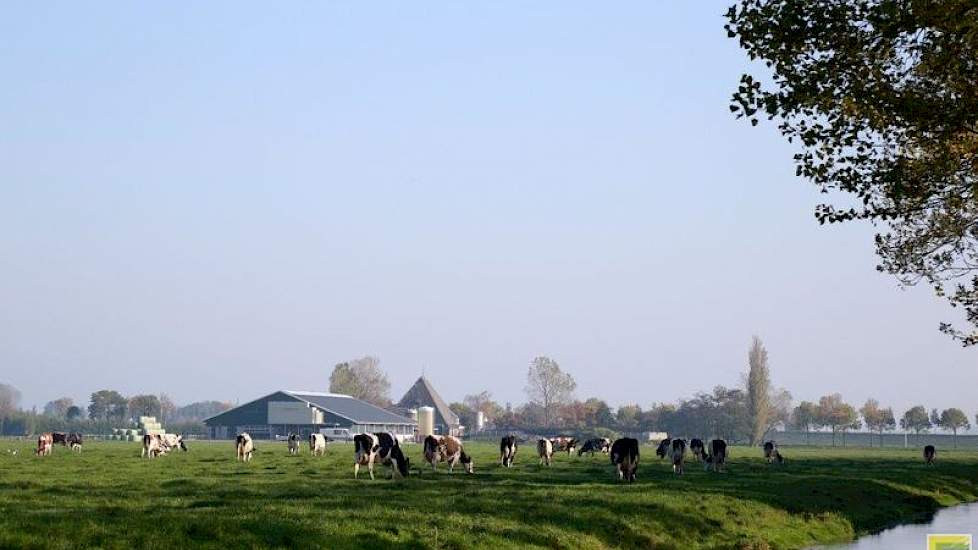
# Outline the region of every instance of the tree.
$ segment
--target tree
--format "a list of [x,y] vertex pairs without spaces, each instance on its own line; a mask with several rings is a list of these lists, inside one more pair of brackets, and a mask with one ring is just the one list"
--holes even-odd
[[819,421],[819,409],[817,404],[807,401],[803,401],[793,410],[792,417],[792,422],[797,429],[805,430],[806,436],[806,444],[810,444],[810,433],[813,428],[820,426]]
[[544,419],[546,426],[551,426],[556,407],[570,400],[576,387],[576,383],[571,375],[562,371],[557,362],[548,357],[542,356],[534,359],[528,370],[526,391],[532,403],[542,407]]
[[834,447],[836,443],[836,433],[843,430],[843,438],[845,431],[851,428],[858,419],[855,409],[844,402],[840,394],[836,393],[830,395],[821,397],[818,406],[818,424],[831,428],[833,437],[832,441]]
[[160,400],[156,395],[148,394],[137,395],[130,398],[128,404],[130,415],[134,417],[144,416],[161,417],[161,404]]
[[862,426],[858,413],[854,407],[848,404],[843,404],[837,412],[839,422],[839,426],[842,432],[843,446],[846,447],[846,438],[848,430],[859,430]]
[[159,397],[160,407],[160,422],[164,423],[174,418],[177,407],[167,393],[161,393]]
[[763,442],[764,436],[770,427],[769,420],[771,413],[771,389],[768,362],[768,353],[759,337],[754,336],[748,355],[748,361],[749,369],[747,377],[747,403],[749,418],[751,425],[751,445],[758,445]]
[[77,420],[81,417],[83,413],[80,407],[73,405],[66,410],[65,417],[69,422],[73,422]]
[[931,427],[931,423],[925,407],[918,405],[906,411],[900,421],[900,427],[905,430],[912,430],[918,438],[920,433],[925,431]]
[[5,434],[4,430],[7,417],[11,415],[18,408],[22,395],[18,389],[11,385],[0,383],[0,434]]
[[[488,391],[483,391],[477,394],[466,395],[463,399],[462,403],[476,413],[482,412],[487,422],[490,422],[503,414],[503,407],[492,399],[492,394]],[[473,422],[470,426],[475,426],[475,422]]]
[[465,404],[457,402],[454,402],[449,405],[450,410],[458,416],[460,424],[467,427],[473,431],[475,430],[476,422],[476,411]]
[[101,390],[91,394],[90,403],[88,409],[90,418],[94,420],[120,420],[125,419],[128,402],[125,397],[113,390]]
[[881,448],[883,445],[883,432],[895,430],[896,424],[892,408],[880,408],[878,401],[874,399],[868,399],[860,410],[866,426],[873,431],[879,434]]
[[841,200],[839,205],[821,204],[814,211],[820,224],[869,219],[885,229],[875,237],[880,271],[890,272],[905,286],[926,282],[953,305],[963,307],[970,328],[961,331],[944,322],[940,328],[966,345],[978,344],[978,208],[978,93],[974,68],[978,58],[978,34],[973,31],[978,14],[973,0],[915,1],[845,0],[810,2],[791,0],[742,0],[726,12],[728,36],[737,38],[749,57],[767,65],[762,79],[745,73],[731,103],[730,111],[756,125],[761,114],[777,122],[781,134],[802,149],[795,155],[796,173]]
[[956,439],[958,430],[963,429],[967,430],[971,427],[968,419],[965,413],[959,409],[955,408],[951,408],[943,410],[939,419],[939,424],[942,428],[953,431],[954,448],[956,449]]
[[171,421],[180,422],[197,422],[216,415],[233,408],[233,404],[228,402],[210,401],[201,401],[192,403],[176,409],[176,411],[172,414]]
[[59,418],[65,418],[67,413],[68,409],[74,405],[73,399],[69,397],[63,397],[49,402],[44,406],[43,413],[44,415]]
[[618,408],[616,417],[618,428],[623,431],[628,432],[633,432],[638,430],[642,411],[641,407],[635,403],[631,405],[623,405]]
[[337,364],[330,377],[330,392],[346,394],[382,407],[389,406],[391,402],[390,395],[390,383],[386,374],[379,367],[379,359],[372,356],[365,357]]

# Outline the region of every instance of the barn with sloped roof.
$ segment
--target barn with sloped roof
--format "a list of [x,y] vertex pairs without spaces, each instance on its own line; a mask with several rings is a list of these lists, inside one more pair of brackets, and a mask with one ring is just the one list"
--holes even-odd
[[435,432],[441,434],[460,435],[461,428],[459,418],[449,407],[434,388],[430,381],[422,375],[395,406],[393,410],[404,415],[423,406],[433,407],[435,412]]
[[292,390],[280,390],[204,420],[212,439],[229,439],[242,432],[248,432],[254,439],[271,439],[297,432],[304,437],[311,433],[335,434],[333,438],[341,439],[346,434],[352,435],[367,432],[388,432],[399,435],[413,436],[416,426],[416,421],[367,402],[343,394]]

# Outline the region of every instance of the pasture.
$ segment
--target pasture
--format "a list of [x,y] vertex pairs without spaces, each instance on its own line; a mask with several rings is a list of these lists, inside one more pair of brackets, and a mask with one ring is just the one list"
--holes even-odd
[[[352,478],[352,445],[331,443],[325,457],[311,457],[306,444],[299,456],[289,456],[284,442],[259,442],[252,463],[235,462],[232,442],[189,442],[190,451],[142,461],[138,443],[88,442],[80,456],[59,446],[50,458],[33,457],[30,442],[0,441],[0,547],[63,548],[85,546],[106,548],[196,546],[375,548],[607,548],[795,549],[818,543],[839,541],[928,514],[942,506],[978,499],[978,453],[940,451],[938,466],[924,467],[918,450],[784,448],[788,464],[774,467],[763,462],[760,449],[733,447],[727,474],[711,474],[691,462],[684,477],[674,476],[666,463],[656,459],[653,448],[644,446],[636,484],[618,484],[607,456],[581,457],[558,454],[552,468],[540,467],[530,444],[522,445],[512,470],[498,467],[498,446],[490,443],[468,443],[466,449],[474,456],[476,475],[448,474],[444,468],[392,481],[387,467],[377,467],[377,480]],[[420,445],[405,445],[415,475],[422,462]]]

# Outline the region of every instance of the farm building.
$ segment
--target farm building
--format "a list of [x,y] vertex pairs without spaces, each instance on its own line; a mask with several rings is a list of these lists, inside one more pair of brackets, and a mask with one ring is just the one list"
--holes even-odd
[[393,408],[393,410],[401,414],[410,414],[410,410],[416,410],[422,407],[433,407],[435,411],[434,427],[436,432],[440,434],[461,435],[462,428],[458,417],[449,407],[433,387],[429,380],[422,375]]
[[413,435],[416,425],[415,421],[350,396],[341,394],[303,391],[284,391],[278,391],[204,420],[209,429],[210,437],[216,439],[229,439],[241,432],[247,432],[255,439],[271,439],[294,432],[300,433],[304,437],[313,432],[340,430],[348,430],[350,434],[366,432],[388,432],[405,435]]

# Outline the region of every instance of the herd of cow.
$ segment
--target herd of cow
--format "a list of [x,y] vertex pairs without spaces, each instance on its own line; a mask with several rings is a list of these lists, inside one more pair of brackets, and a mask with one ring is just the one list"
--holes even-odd
[[[570,455],[576,451],[578,455],[599,453],[608,454],[620,480],[631,482],[635,480],[640,457],[640,444],[635,438],[621,438],[612,442],[607,438],[595,438],[587,440],[578,448],[579,441],[572,437],[538,438],[536,448],[540,465],[551,466],[555,452],[564,452]],[[410,460],[403,452],[397,437],[389,433],[365,433],[354,436],[354,478],[358,477],[361,466],[367,467],[371,479],[374,479],[374,463],[390,466],[393,476],[406,477],[410,470]],[[694,438],[689,440],[666,438],[659,443],[655,452],[660,459],[668,459],[675,474],[684,474],[687,448],[695,460],[703,463],[707,471],[723,472],[728,457],[727,444],[723,439],[714,439],[706,446],[703,440]],[[453,436],[440,436],[428,435],[423,442],[423,458],[434,469],[442,462],[446,463],[450,474],[459,463],[467,473],[474,473],[474,466],[471,456],[465,453],[461,440]],[[178,448],[184,451],[189,450],[181,435],[174,434],[147,435],[143,437],[142,457],[154,458]],[[39,435],[35,455],[49,456],[56,442],[80,453],[83,435],[76,433],[50,432]],[[516,435],[507,435],[500,440],[500,466],[508,468],[513,466],[519,445]],[[236,458],[241,461],[250,461],[255,448],[254,441],[248,433],[241,433],[236,438]],[[314,433],[307,438],[311,454],[318,456],[325,454],[328,437]],[[768,463],[783,463],[784,459],[774,441],[766,441],[763,446],[764,457]],[[295,455],[299,453],[300,436],[293,432],[287,437],[289,455]],[[936,449],[931,444],[924,447],[924,460],[930,466],[936,461]]]

